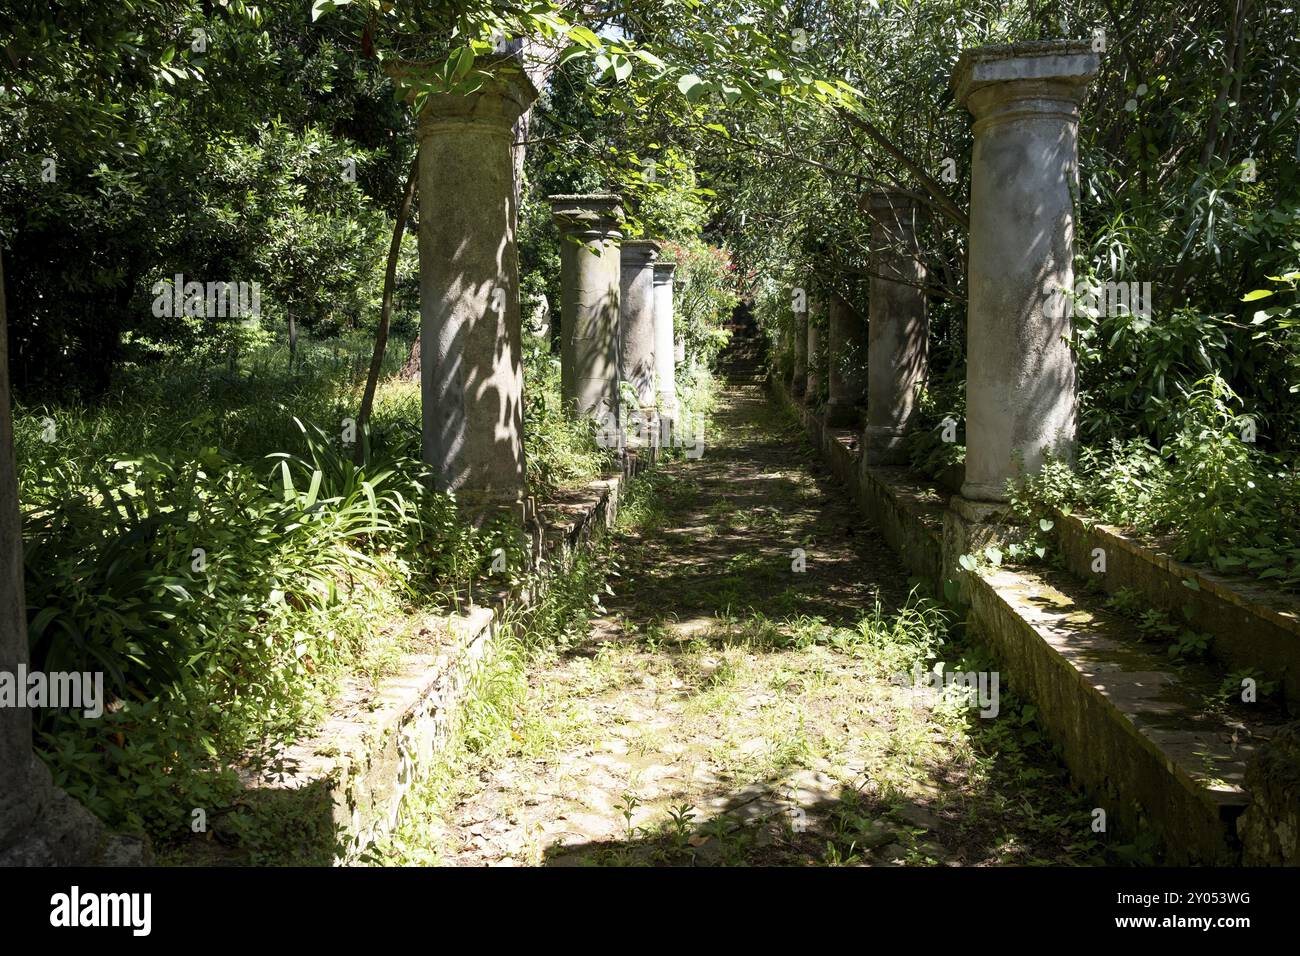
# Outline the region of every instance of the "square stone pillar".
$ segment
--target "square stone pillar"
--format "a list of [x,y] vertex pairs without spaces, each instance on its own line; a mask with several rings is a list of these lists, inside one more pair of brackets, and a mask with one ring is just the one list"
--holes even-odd
[[865,429],[863,462],[867,465],[899,465],[908,462],[903,438],[914,423],[918,396],[928,371],[928,322],[925,266],[921,258],[916,234],[924,213],[914,200],[896,191],[882,191],[868,195],[862,206],[871,218],[871,235],[868,340],[867,425]]
[[653,417],[656,400],[655,359],[655,293],[654,266],[659,254],[660,244],[652,240],[631,240],[623,243],[621,251],[620,324],[620,361],[621,381],[629,383],[635,391],[640,412],[648,426]]
[[622,221],[621,197],[614,194],[549,196],[561,239],[561,372],[562,396],[571,415],[591,418],[616,427],[618,418],[619,333]]
[[677,264],[669,262],[656,262],[653,267],[655,305],[654,310],[654,359],[658,409],[662,418],[673,421],[677,418],[678,408],[675,375],[676,366],[674,340],[674,275]]
[[1049,41],[977,48],[963,52],[952,79],[957,99],[974,115],[968,267],[966,477],[961,493],[970,500],[998,502],[1007,500],[1007,482],[1039,468],[1046,452],[1064,458],[1073,456],[1076,414],[1076,359],[1066,342],[1072,327],[1060,290],[1073,288],[1074,204],[1078,189],[1077,148],[1079,105],[1100,61],[1087,42]]
[[867,339],[863,319],[850,302],[837,292],[829,293],[827,322],[828,328],[827,362],[829,395],[826,410],[826,424],[833,427],[856,426],[859,422],[860,406],[866,401],[866,349]]
[[[454,493],[475,513],[526,501],[523,431],[521,340],[513,153],[513,126],[538,95],[515,59],[477,62],[487,75],[480,89],[470,94],[435,93],[427,97],[419,116],[419,234],[423,459],[433,466],[437,490]],[[407,63],[391,68],[399,79],[418,82],[425,66]]]

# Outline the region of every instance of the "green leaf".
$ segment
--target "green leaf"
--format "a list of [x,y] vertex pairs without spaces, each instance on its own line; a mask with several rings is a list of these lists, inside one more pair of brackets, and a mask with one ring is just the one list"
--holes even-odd
[[450,77],[452,82],[459,81],[468,75],[474,64],[475,56],[472,46],[465,46],[449,55],[448,61],[452,66]]
[[663,60],[649,51],[639,49],[632,52],[644,62],[654,67],[662,73],[667,67]]
[[705,81],[696,74],[684,74],[677,82],[678,89],[683,93],[690,102],[695,103],[707,90]]
[[585,47],[591,50],[602,49],[602,43],[600,39],[594,32],[587,28],[579,25],[575,25],[569,29],[568,33],[571,40],[575,43]]
[[1248,302],[1268,297],[1274,295],[1274,290],[1258,289],[1249,292],[1241,298],[1241,301]]
[[311,10],[313,23],[323,13],[329,10],[349,4],[352,0],[314,0]]

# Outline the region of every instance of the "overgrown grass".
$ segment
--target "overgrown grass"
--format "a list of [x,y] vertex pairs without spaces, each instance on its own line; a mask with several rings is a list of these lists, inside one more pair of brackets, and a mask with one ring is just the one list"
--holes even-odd
[[[370,428],[358,435],[352,427],[371,343],[359,338],[301,342],[292,368],[284,347],[253,347],[233,363],[206,355],[127,371],[118,389],[98,405],[21,406],[15,415],[32,666],[41,670],[103,671],[111,703],[95,721],[63,711],[44,711],[37,720],[37,745],[60,785],[115,827],[147,831],[161,841],[188,833],[191,809],[224,807],[238,791],[235,768],[312,730],[344,677],[359,672],[378,678],[403,648],[403,614],[444,602],[486,574],[494,548],[519,549],[518,534],[501,522],[474,529],[459,517],[454,499],[431,491],[431,473],[421,461],[419,387],[392,375],[406,357],[407,343],[392,341]],[[603,460],[581,430],[559,415],[558,376],[547,373],[543,356],[532,357],[543,373],[529,376],[528,450],[534,479],[545,487],[593,478]],[[365,463],[357,466],[349,438],[365,444]]]
[[1036,517],[1052,508],[1080,511],[1090,518],[1146,534],[1174,534],[1176,556],[1225,572],[1246,574],[1285,589],[1300,592],[1300,476],[1293,465],[1258,449],[1253,440],[1253,419],[1239,411],[1236,397],[1220,377],[1212,374],[1187,393],[1181,410],[1173,419],[1170,438],[1159,450],[1142,441],[1116,442],[1105,448],[1082,448],[1076,467],[1053,461],[1015,493],[1021,511]]

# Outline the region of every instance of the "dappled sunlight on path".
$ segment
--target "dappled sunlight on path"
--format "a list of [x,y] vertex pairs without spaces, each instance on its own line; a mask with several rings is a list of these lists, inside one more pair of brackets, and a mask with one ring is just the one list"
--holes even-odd
[[398,859],[464,865],[713,864],[980,864],[1086,861],[1095,854],[1086,810],[1069,791],[1065,773],[1033,737],[1028,714],[1004,700],[1001,720],[984,721],[958,703],[895,683],[931,650],[953,661],[947,613],[916,595],[901,564],[816,462],[799,429],[772,410],[753,361],[734,355],[703,458],[671,462],[647,476],[629,502],[612,546],[605,606],[585,637],[534,655],[511,721],[512,745],[468,756],[440,781],[444,791],[398,838]]

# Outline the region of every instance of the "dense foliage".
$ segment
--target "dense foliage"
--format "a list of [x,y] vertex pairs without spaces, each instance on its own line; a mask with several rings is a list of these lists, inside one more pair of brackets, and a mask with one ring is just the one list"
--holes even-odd
[[[344,674],[381,670],[404,639],[399,620],[481,578],[497,531],[467,529],[451,501],[430,493],[418,450],[419,390],[386,376],[358,466],[345,439],[376,322],[385,256],[415,139],[403,93],[472,92],[487,60],[515,52],[543,93],[518,134],[520,280],[526,322],[528,476],[539,492],[592,479],[608,462],[587,425],[568,420],[558,397],[559,246],[547,195],[615,190],[626,197],[626,236],[660,238],[677,269],[677,329],[687,353],[678,381],[688,412],[709,407],[709,365],[727,338],[722,323],[743,296],[775,342],[789,342],[793,288],[864,304],[870,245],[860,199],[875,188],[904,187],[929,208],[923,240],[930,282],[931,368],[913,462],[934,475],[962,460],[965,270],[970,121],[948,85],[959,52],[980,44],[1105,33],[1103,67],[1082,110],[1076,274],[1088,283],[1151,282],[1151,312],[1078,313],[1075,341],[1082,381],[1082,469],[1053,464],[1027,494],[1144,531],[1177,532],[1182,555],[1300,588],[1300,403],[1297,15],[1274,0],[1116,4],[1105,0],[807,0],[633,0],[621,4],[332,1],[255,5],[236,0],[74,0],[3,18],[0,48],[0,202],[33,658],[40,667],[105,670],[116,700],[102,722],[45,714],[39,744],[61,783],[108,820],[174,834],[191,806],[218,806],[233,793],[233,767],[306,731]],[[157,312],[154,301],[178,273],[188,280],[257,283],[262,313],[248,322]],[[414,327],[417,213],[400,248],[398,311],[386,372],[401,364]],[[386,71],[401,56],[431,59],[436,80],[398,91]]]

